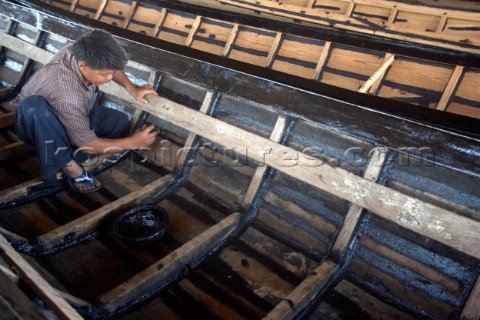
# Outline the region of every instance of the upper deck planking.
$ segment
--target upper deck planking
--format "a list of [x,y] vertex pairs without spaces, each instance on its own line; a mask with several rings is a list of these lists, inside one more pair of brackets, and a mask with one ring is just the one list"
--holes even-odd
[[[479,140],[404,119],[400,119],[346,102],[295,88],[179,54],[118,37],[132,58],[126,73],[138,84],[150,82],[161,96],[149,98],[149,105],[138,104],[114,83],[102,87],[101,104],[119,107],[131,114],[134,123],[142,110],[166,132],[152,149],[135,151],[131,160],[118,163],[100,175],[106,189],[100,193],[78,197],[61,188],[32,202],[14,203],[18,196],[36,193],[27,188],[35,183],[34,160],[26,154],[10,154],[2,164],[2,174],[12,183],[25,183],[2,191],[1,232],[16,249],[33,258],[25,260],[2,239],[2,257],[19,271],[19,275],[59,316],[70,317],[77,311],[86,318],[144,318],[153,312],[179,318],[189,318],[201,312],[213,318],[281,318],[304,317],[308,310],[321,314],[330,308],[328,295],[340,293],[374,319],[387,315],[403,319],[423,317],[438,319],[478,317],[479,273],[478,229],[479,225],[478,161]],[[3,66],[11,72],[6,79],[15,82],[22,78],[26,65],[35,61],[36,68],[47,62],[54,52],[89,29],[84,26],[52,17],[5,2],[0,2],[0,46],[12,62]],[[115,239],[108,226],[115,215],[142,202],[167,208],[171,221],[166,237],[149,248],[135,249]],[[3,147],[15,139],[12,124],[2,127]],[[351,292],[361,293],[362,299],[348,299]],[[9,113],[8,104],[2,104],[2,112]],[[310,105],[309,111],[293,106]],[[147,305],[132,311],[141,301]],[[65,301],[77,309],[72,311]]]
[[[291,34],[289,26],[286,31],[269,30],[242,23],[236,23],[237,17],[214,18],[199,14],[197,8],[184,11],[184,6],[176,10],[170,6],[181,5],[186,1],[169,3],[145,1],[80,1],[50,1],[50,6],[66,9],[77,14],[173,43],[273,70],[354,91],[363,89],[363,93],[374,95],[426,108],[449,112],[479,119],[480,90],[468,90],[480,81],[479,63],[466,66],[459,53],[457,63],[436,61],[435,53],[425,57],[411,56],[413,49],[406,52],[396,52],[395,42],[378,49],[364,43],[351,44],[342,39],[331,40],[328,30],[324,36],[311,38],[308,32],[298,35]],[[440,13],[440,9],[409,5],[400,5],[395,10],[390,2],[378,1],[370,4],[375,8],[385,7],[387,19],[396,10],[395,17],[390,19],[398,25],[415,26],[410,20],[421,22],[429,19],[411,18],[402,18],[405,12],[412,15],[418,15],[417,11],[437,17]],[[456,35],[447,42],[452,45],[446,47],[457,53],[468,52],[474,56],[479,53],[475,40],[476,34],[468,41]],[[449,10],[441,33],[433,31],[432,36],[439,36],[438,43],[426,43],[440,48],[445,39],[441,39],[449,25],[453,24],[459,16],[477,21],[476,15]],[[368,1],[337,1],[339,10],[346,10],[353,3],[350,14],[357,15],[366,10]],[[379,32],[367,17],[363,17],[367,22],[361,25],[379,37]],[[255,4],[270,10],[268,6],[296,6],[270,1]],[[217,1],[203,2],[187,1],[189,3],[219,8]],[[412,41],[424,39],[424,34],[412,39],[399,37],[400,40]],[[374,79],[366,89],[363,85],[375,75]],[[393,61],[385,67],[384,62],[393,56]],[[405,30],[404,34],[413,36],[411,30]],[[406,27],[398,26],[396,31],[397,33]],[[467,28],[451,26],[450,30]],[[330,8],[327,25],[332,14]],[[385,23],[378,22],[383,30]],[[221,5],[224,10],[230,6]],[[310,10],[329,10],[315,8]],[[288,12],[282,8],[279,12]],[[468,29],[476,30],[476,26]]]

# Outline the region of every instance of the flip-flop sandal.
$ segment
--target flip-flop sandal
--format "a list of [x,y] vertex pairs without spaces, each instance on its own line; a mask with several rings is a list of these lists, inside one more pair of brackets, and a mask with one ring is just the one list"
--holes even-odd
[[[82,166],[83,174],[76,178],[70,178],[66,177],[66,181],[67,181],[72,190],[78,193],[90,193],[95,192],[101,189],[102,185],[97,185],[96,181]],[[75,185],[76,183],[83,184],[90,186],[94,186],[95,188],[90,189],[86,190],[82,190],[78,189]]]

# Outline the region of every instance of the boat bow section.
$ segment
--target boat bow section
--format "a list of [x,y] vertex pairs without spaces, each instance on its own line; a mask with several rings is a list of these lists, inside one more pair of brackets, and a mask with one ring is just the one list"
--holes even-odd
[[[116,36],[132,58],[125,71],[135,85],[152,84],[159,96],[148,96],[149,104],[141,104],[114,83],[103,85],[97,103],[129,114],[132,130],[147,122],[160,128],[157,142],[150,148],[138,149],[114,158],[95,158],[85,165],[101,179],[104,186],[100,192],[81,196],[63,188],[60,176],[57,188],[40,194],[31,193],[42,185],[34,151],[16,138],[9,94],[58,50],[92,28],[0,0],[0,77],[2,88],[0,140],[1,201],[8,204],[0,209],[0,272],[36,300],[35,309],[46,309],[64,319],[145,319],[154,315],[185,320],[203,315],[212,319],[315,319],[334,316],[379,319],[477,319],[480,314],[480,216],[479,169],[480,142],[477,137],[382,112],[366,104],[301,89],[223,64],[197,58]],[[144,205],[159,206],[168,214],[169,221],[165,235],[155,242],[141,247],[121,241],[112,230],[113,219],[127,210]],[[373,103],[384,103],[383,99],[371,96]]]

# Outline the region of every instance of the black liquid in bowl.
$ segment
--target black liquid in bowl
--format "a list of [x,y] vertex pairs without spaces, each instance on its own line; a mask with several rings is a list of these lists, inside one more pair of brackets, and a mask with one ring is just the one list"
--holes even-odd
[[146,245],[160,238],[165,233],[168,222],[168,216],[166,212],[162,207],[150,206],[142,206],[133,208],[126,212],[119,215],[114,221],[113,228],[116,235],[121,239],[127,242],[138,245]]

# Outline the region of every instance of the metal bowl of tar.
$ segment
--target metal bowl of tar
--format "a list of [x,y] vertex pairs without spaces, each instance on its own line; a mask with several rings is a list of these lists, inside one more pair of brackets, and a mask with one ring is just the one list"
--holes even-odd
[[113,230],[117,237],[126,242],[140,246],[150,244],[163,236],[166,230],[168,222],[168,216],[164,208],[147,205],[143,206],[135,207],[117,216],[114,221],[113,226]]

